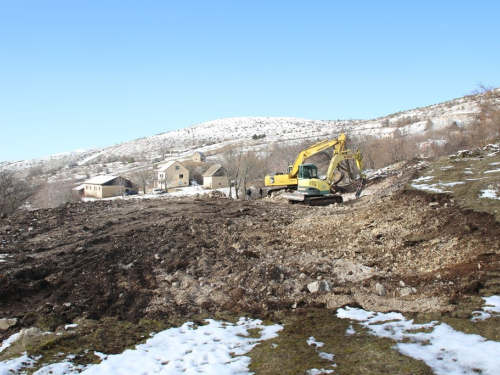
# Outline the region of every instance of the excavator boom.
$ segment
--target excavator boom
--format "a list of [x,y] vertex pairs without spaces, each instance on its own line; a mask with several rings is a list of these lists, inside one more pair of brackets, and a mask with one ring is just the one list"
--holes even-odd
[[345,134],[343,132],[337,139],[329,140],[325,140],[317,143],[301,151],[297,157],[289,172],[291,176],[296,176],[298,172],[300,164],[301,166],[307,158],[331,147],[334,147],[334,155],[344,150],[345,150],[346,138]]

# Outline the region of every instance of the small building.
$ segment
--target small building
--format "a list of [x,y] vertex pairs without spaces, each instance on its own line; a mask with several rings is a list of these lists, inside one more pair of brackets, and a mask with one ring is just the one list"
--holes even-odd
[[128,179],[120,176],[106,175],[100,175],[92,178],[84,182],[84,196],[87,197],[102,198],[106,198],[123,195],[126,192],[132,189],[132,182]]
[[401,137],[401,131],[397,128],[381,128],[379,134],[380,134],[380,138],[385,139],[393,139]]
[[191,161],[196,162],[205,162],[206,160],[206,156],[202,153],[204,152],[196,151],[191,157]]
[[210,167],[203,175],[203,187],[210,189],[223,188],[228,186],[226,173],[224,169],[221,165],[215,164]]
[[155,184],[156,188],[166,189],[169,187],[185,186],[189,186],[189,170],[183,166],[178,160],[172,161],[162,165],[158,169],[158,178]]

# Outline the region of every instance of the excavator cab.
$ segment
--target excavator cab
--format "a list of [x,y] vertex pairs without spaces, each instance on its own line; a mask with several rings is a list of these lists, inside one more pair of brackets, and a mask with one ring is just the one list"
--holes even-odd
[[329,187],[322,181],[318,177],[318,167],[313,164],[303,164],[299,166],[298,179],[298,192],[304,195],[309,196],[317,196],[327,194],[329,193]]
[[316,165],[312,164],[303,164],[299,166],[298,178],[301,179],[305,179],[318,178],[318,169]]

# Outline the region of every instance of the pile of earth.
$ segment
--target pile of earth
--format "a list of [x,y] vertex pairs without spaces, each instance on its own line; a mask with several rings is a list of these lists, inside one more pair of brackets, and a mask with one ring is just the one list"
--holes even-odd
[[148,318],[188,317],[197,314],[213,315],[218,312],[247,313],[255,317],[272,317],[274,313],[318,307],[332,309],[347,305],[378,311],[428,312],[454,312],[458,303],[470,301],[485,285],[499,285],[500,226],[491,216],[461,210],[450,196],[404,190],[405,186],[425,164],[405,165],[372,179],[359,200],[346,193],[344,204],[321,207],[290,205],[278,198],[238,201],[218,195],[176,198],[140,199],[133,198],[71,204],[52,209],[21,212],[0,220],[0,318],[10,319],[7,328],[0,331],[1,340],[22,328],[36,325],[54,329],[82,317],[93,319],[112,317],[132,321]]

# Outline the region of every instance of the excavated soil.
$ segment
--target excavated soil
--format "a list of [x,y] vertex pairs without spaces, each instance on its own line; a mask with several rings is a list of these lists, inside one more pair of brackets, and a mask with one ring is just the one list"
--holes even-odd
[[17,318],[17,325],[0,332],[2,340],[20,329],[43,321],[54,328],[80,317],[95,319],[110,317],[133,321],[146,317],[158,319],[228,311],[267,318],[277,311],[291,311],[312,307],[333,309],[347,304],[380,311],[425,312],[451,313],[460,302],[478,294],[484,286],[499,285],[500,226],[490,215],[462,211],[450,196],[421,193],[402,189],[407,181],[415,176],[416,171],[409,169],[401,174],[372,180],[362,198],[355,200],[347,194],[345,204],[323,207],[308,207],[288,204],[278,197],[247,201],[237,201],[223,197],[200,196],[179,198],[133,199],[68,204],[59,208],[20,213],[0,220],[0,318]]

